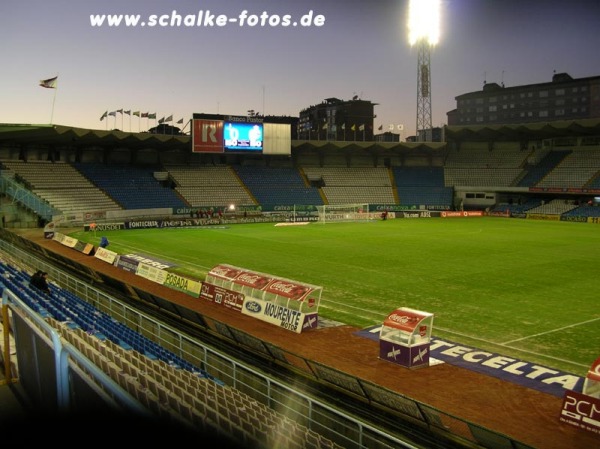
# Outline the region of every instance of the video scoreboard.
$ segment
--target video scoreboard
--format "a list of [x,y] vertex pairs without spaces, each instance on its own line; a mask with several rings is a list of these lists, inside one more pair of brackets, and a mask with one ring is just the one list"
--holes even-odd
[[262,117],[207,114],[194,114],[192,122],[192,152],[199,153],[227,153],[278,154],[291,154],[291,131],[290,124],[270,123]]

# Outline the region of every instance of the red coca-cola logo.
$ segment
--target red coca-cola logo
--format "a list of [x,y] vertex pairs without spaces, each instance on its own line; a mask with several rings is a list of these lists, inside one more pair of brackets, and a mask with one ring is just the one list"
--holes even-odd
[[238,270],[234,270],[226,267],[216,267],[210,272],[214,275],[225,278],[233,279],[239,271]]

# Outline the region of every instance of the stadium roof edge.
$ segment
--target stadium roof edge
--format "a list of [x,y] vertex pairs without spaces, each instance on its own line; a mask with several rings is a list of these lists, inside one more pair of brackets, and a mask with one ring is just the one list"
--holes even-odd
[[600,118],[590,118],[592,119],[569,120],[546,122],[538,122],[515,124],[479,125],[453,126],[446,126],[445,133],[446,140],[511,140],[515,141],[526,140],[539,140],[560,137],[584,136],[589,135],[600,136]]
[[76,145],[105,146],[117,144],[133,148],[164,144],[168,143],[187,148],[190,144],[188,136],[128,132],[116,130],[98,130],[56,125],[2,124],[0,126],[0,142],[25,143],[38,143],[52,145]]
[[[191,150],[191,135],[177,135],[128,132],[117,130],[104,130],[80,128],[61,125],[0,123],[0,143],[26,144],[65,145],[109,147],[116,145],[133,149],[142,148],[168,146],[168,150]],[[600,136],[600,118],[514,124],[454,126],[445,126],[446,141],[488,141],[492,140],[507,141],[539,140],[562,137]],[[447,150],[447,142],[400,142],[301,140],[292,140],[292,150],[303,151],[339,151],[348,153],[375,152],[409,153],[413,151],[427,151],[433,154]]]

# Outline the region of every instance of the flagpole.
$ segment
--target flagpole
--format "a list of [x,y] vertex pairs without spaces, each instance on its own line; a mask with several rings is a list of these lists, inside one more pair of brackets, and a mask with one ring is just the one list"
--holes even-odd
[[56,94],[57,89],[56,88],[54,94],[53,99],[51,115],[50,123],[52,126],[53,122],[53,118],[54,110],[55,106]]
[[[58,88],[58,83],[56,80],[56,85],[54,91],[52,107],[51,114],[50,125],[54,124],[53,123],[53,117],[54,113],[56,96]],[[59,74],[57,72],[56,79],[57,79]]]

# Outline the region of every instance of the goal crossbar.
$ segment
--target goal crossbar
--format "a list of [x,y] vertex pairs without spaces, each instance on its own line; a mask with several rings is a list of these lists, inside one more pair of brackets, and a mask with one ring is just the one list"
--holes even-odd
[[349,222],[368,221],[373,219],[373,214],[370,213],[368,203],[356,203],[354,204],[345,204],[323,205],[317,206],[317,209],[320,223],[337,222]]

